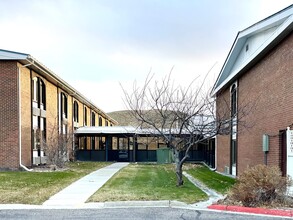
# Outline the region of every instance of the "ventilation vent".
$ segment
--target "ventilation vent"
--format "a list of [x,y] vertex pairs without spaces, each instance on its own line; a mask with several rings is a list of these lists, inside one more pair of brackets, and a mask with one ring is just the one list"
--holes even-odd
[[224,169],[224,173],[226,174],[230,174],[230,171],[228,166],[225,166]]

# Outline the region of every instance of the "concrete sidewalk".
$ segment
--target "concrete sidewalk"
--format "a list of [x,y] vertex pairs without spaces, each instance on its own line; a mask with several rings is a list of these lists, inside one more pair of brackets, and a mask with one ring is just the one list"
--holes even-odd
[[82,206],[92,194],[93,194],[101,187],[117,172],[121,169],[130,163],[115,163],[100,169],[91,173],[84,177],[78,180],[62,190],[43,203],[43,206],[72,206],[70,207],[78,206]]

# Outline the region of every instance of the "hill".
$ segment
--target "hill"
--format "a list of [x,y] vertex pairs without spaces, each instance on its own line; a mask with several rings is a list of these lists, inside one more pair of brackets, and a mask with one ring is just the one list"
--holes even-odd
[[114,119],[120,124],[117,125],[122,126],[134,126],[134,127],[138,126],[138,123],[136,119],[131,114],[129,110],[122,110],[120,111],[116,111],[108,113],[107,114]]
[[[122,126],[132,126],[136,127],[141,125],[139,123],[131,113],[130,110],[123,110],[121,111],[116,111],[108,113],[107,114],[114,119],[120,124],[117,125]],[[151,118],[156,121],[157,125],[162,124],[162,118],[157,111],[153,110],[146,110],[145,113],[149,119],[150,118]],[[175,114],[171,112],[173,111],[168,111],[168,115],[171,116],[165,122],[168,128],[173,121],[174,116],[175,118]]]

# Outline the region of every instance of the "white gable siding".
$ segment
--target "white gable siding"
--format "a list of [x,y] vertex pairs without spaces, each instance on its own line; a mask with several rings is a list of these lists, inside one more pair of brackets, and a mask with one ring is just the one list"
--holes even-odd
[[[219,91],[233,81],[241,71],[247,69],[251,65],[259,60],[271,49],[279,43],[282,39],[293,31],[293,5],[288,7],[249,27],[238,33],[230,51],[218,77],[215,83],[212,92],[212,96],[216,95]],[[248,44],[248,50],[245,48]]]
[[[241,50],[238,55],[237,59],[236,59],[233,67],[232,68],[231,72],[233,72],[239,68],[243,66],[244,63],[248,63],[247,62],[264,43],[274,34],[277,28],[278,27],[274,27],[267,30],[261,32],[248,38],[244,44]],[[246,52],[246,48],[248,45],[248,49]]]

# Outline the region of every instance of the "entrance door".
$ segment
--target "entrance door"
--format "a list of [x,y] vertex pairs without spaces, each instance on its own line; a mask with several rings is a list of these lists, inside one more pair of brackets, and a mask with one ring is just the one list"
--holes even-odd
[[279,136],[280,150],[280,166],[279,164],[282,174],[282,176],[286,176],[287,174],[286,169],[287,171],[287,151],[286,147],[287,149],[286,138],[286,130],[283,130],[279,132]]
[[127,138],[118,138],[118,161],[129,161],[129,139]]

